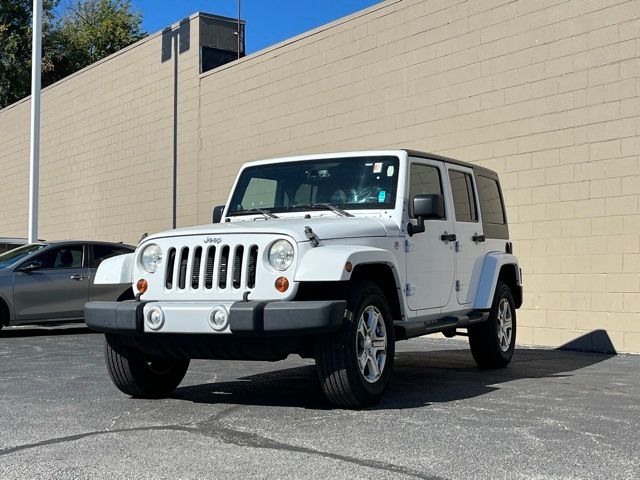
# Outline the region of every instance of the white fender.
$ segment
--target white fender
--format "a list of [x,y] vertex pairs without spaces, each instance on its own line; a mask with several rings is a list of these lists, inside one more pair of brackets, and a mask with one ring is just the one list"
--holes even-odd
[[131,284],[133,281],[133,264],[134,254],[130,253],[109,258],[100,263],[94,281],[95,284]]
[[476,309],[491,309],[496,286],[501,268],[505,265],[514,265],[516,270],[516,277],[518,285],[521,285],[520,271],[517,258],[513,254],[509,254],[502,252],[491,252],[486,255],[484,260],[477,292],[474,307]]
[[357,265],[376,263],[389,265],[397,278],[398,275],[397,263],[395,256],[387,250],[368,246],[350,245],[330,245],[328,246],[319,246],[308,251],[299,262],[294,281],[298,282],[307,281],[345,281],[350,279],[352,273],[346,271],[345,266],[347,262],[351,263],[354,270]]

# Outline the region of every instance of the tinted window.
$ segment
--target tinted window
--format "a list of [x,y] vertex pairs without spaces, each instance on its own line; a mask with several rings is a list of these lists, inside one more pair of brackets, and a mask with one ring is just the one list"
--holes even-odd
[[5,253],[0,255],[0,268],[4,268],[12,265],[19,261],[28,255],[45,247],[47,245],[37,244],[32,244],[16,248],[11,250]]
[[120,255],[125,254],[131,253],[133,252],[129,249],[122,247],[107,245],[92,245],[93,251],[93,259],[91,265],[93,267],[98,267],[101,262],[109,258]]
[[483,219],[483,222],[498,224],[505,224],[505,219],[503,206],[498,184],[496,180],[482,176],[477,176],[478,190]]
[[415,164],[411,165],[410,181],[409,198],[411,199],[409,207],[410,216],[413,218],[413,199],[415,195],[424,194],[442,194],[442,187],[440,173],[438,168],[434,166]]
[[82,245],[68,245],[70,246],[65,246],[53,248],[35,257],[33,261],[37,261],[43,264],[41,268],[48,269],[80,268],[82,265],[83,249]]
[[473,191],[473,185],[471,175],[461,172],[453,170],[449,170],[449,174],[454,204],[455,214],[456,221],[467,222],[474,222],[478,220],[475,202],[475,197]]

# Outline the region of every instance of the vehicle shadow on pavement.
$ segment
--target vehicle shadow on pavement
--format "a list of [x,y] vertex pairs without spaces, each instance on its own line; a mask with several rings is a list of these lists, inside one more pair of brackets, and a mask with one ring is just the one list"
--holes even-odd
[[[403,351],[396,353],[393,379],[380,404],[370,409],[395,409],[418,408],[441,403],[477,397],[500,389],[500,384],[522,379],[529,379],[571,376],[571,372],[605,361],[615,355],[544,349],[527,349],[517,350],[513,361],[507,368],[496,370],[481,370],[477,368],[469,350],[463,349],[427,351]],[[174,397],[198,403],[298,407],[313,409],[328,409],[333,407],[324,399],[316,375],[314,366],[303,366],[243,377],[233,381],[186,386],[176,390]]]
[[0,330],[0,339],[5,338],[9,338],[49,336],[76,335],[81,334],[96,334],[97,332],[91,330],[82,323],[71,326],[66,325],[63,327],[54,325],[40,326],[11,327]]

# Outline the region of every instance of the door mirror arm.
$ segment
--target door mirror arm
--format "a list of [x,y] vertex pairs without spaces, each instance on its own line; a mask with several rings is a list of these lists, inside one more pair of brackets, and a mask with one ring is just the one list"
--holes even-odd
[[418,217],[417,220],[417,224],[414,224],[410,222],[407,225],[407,232],[409,236],[413,236],[414,234],[421,233],[425,232],[426,228],[424,224],[424,218],[422,217]]

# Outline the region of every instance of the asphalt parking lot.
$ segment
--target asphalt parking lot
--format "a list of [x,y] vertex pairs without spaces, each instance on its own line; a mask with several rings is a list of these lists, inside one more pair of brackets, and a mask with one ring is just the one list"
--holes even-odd
[[510,368],[485,373],[476,369],[465,343],[458,340],[419,339],[399,344],[393,385],[380,405],[365,411],[332,410],[322,398],[312,362],[295,357],[279,363],[193,361],[184,382],[171,399],[155,401],[129,399],[114,388],[103,365],[102,336],[79,327],[8,329],[0,332],[0,479],[47,478],[239,478],[400,478],[445,479],[638,478],[640,437],[640,356],[608,355],[537,349],[519,349]]

